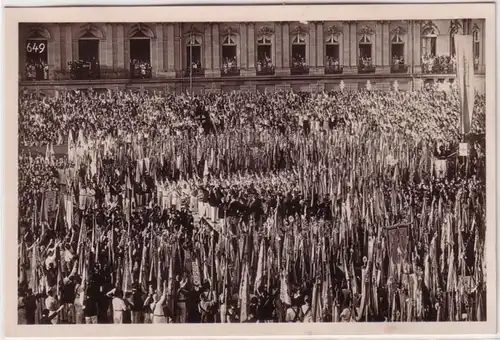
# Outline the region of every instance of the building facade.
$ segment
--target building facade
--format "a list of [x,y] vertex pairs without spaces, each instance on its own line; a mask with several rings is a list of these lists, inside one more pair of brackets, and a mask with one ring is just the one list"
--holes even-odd
[[79,23],[19,24],[19,76],[21,87],[47,91],[59,88],[88,87],[110,87],[169,88],[172,92],[190,89],[195,92],[236,90],[269,91],[292,88],[296,90],[329,90],[338,87],[341,81],[349,90],[365,86],[369,79],[372,88],[383,90],[390,89],[396,81],[401,90],[416,89],[428,81],[453,82],[455,77],[454,34],[469,34],[473,36],[473,51],[477,91],[484,92],[485,55],[484,20],[465,19],[425,21],[406,20],[400,21],[269,22],[211,23]]

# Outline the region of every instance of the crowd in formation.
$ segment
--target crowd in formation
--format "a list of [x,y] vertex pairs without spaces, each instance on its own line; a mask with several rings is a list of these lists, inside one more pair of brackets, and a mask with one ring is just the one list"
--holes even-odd
[[455,156],[460,137],[457,93],[428,88],[417,91],[340,91],[317,93],[278,92],[262,94],[239,92],[200,95],[119,91],[64,92],[49,97],[26,93],[20,95],[19,220],[19,323],[140,323],[438,321],[486,320],[485,195],[484,97],[476,95],[468,159]]

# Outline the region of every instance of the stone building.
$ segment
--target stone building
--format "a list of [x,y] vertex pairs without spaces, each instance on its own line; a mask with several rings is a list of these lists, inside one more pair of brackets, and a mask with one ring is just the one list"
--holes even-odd
[[477,91],[484,92],[485,55],[484,20],[465,19],[454,20],[417,21],[413,20],[388,21],[281,22],[201,23],[75,23],[21,24],[19,34],[19,80],[22,88],[46,91],[62,88],[120,88],[125,87],[163,89],[167,88],[171,91],[183,91],[190,89],[195,92],[240,90],[255,91],[268,91],[288,89],[313,91],[336,89],[342,80],[346,88],[355,89],[366,86],[368,79],[373,89],[388,90],[396,82],[401,90],[416,89],[429,80],[447,84],[454,81],[455,74],[453,34],[471,34],[473,38],[473,50]]

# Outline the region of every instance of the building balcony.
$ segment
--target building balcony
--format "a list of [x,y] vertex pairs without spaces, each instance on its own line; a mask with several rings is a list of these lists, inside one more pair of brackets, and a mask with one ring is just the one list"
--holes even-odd
[[236,67],[237,66],[233,66],[231,67],[222,67],[221,70],[221,76],[223,77],[240,76],[240,68]]
[[49,80],[49,69],[47,65],[27,65],[25,71],[25,73],[23,74],[21,79],[27,81],[38,81]]
[[133,79],[148,79],[152,78],[152,69],[150,65],[147,63],[142,62],[138,63],[131,63],[130,66],[130,78]]
[[184,69],[182,73],[183,77],[204,77],[205,75],[205,70],[202,68],[186,68],[188,69]]
[[330,66],[325,66],[325,74],[342,74],[343,72],[343,66],[341,65],[328,65]]
[[368,64],[359,64],[358,67],[358,73],[361,74],[371,74],[376,72],[376,68],[374,65]]
[[275,67],[273,66],[263,66],[257,65],[256,71],[256,75],[261,76],[270,76],[275,75]]
[[77,61],[68,61],[69,69],[70,79],[75,80],[86,80],[101,79],[101,73],[99,64],[93,64],[89,62]]
[[309,74],[309,67],[305,65],[292,65],[290,68],[291,75],[305,75]]
[[390,72],[392,73],[399,74],[403,74],[408,73],[409,66],[404,64],[393,64],[392,66],[391,64]]
[[422,68],[422,73],[427,74],[452,74],[456,72],[456,63],[454,59],[449,56],[439,56],[435,57],[426,57],[422,58],[421,62]]

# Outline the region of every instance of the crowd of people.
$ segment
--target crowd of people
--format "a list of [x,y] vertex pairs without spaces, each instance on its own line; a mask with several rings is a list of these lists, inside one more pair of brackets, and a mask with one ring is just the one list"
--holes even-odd
[[38,60],[30,59],[26,61],[25,67],[27,80],[48,80],[48,64],[44,61],[41,59]]
[[425,73],[448,74],[456,71],[456,56],[443,55],[437,56],[430,54],[426,54],[421,57],[422,67],[422,72]]
[[132,78],[143,79],[150,78],[152,74],[152,69],[151,65],[149,61],[136,59],[132,59],[130,62],[130,68],[131,76]]
[[[315,94],[291,92],[258,94],[238,92],[197,96],[123,91],[93,92],[68,92],[45,98],[26,92],[20,96],[19,136],[23,151],[19,158],[19,324],[90,323],[135,323],[441,321],[486,320],[485,205],[485,138],[470,139],[470,155],[466,161],[454,155],[459,140],[457,94],[428,89],[410,92],[342,91]],[[485,128],[484,96],[476,95],[472,128],[474,135],[481,136]],[[63,144],[64,154],[53,151],[57,144]]]

